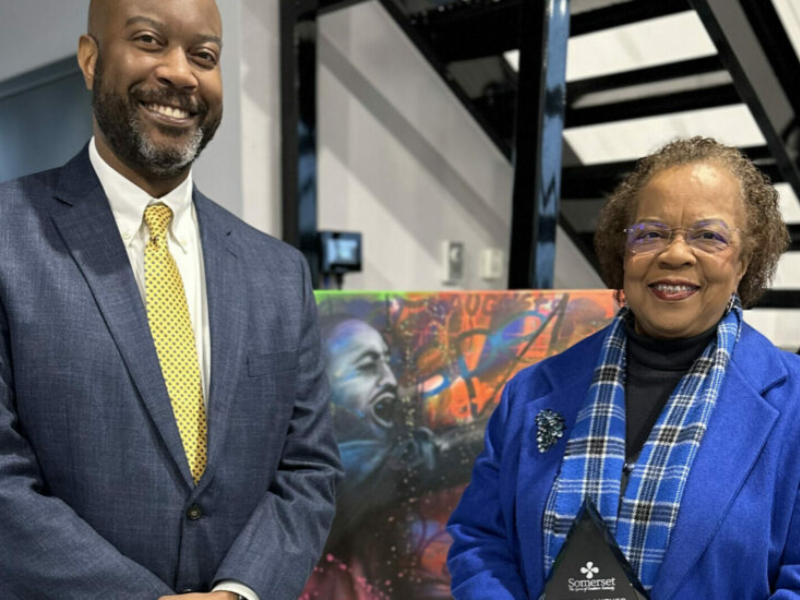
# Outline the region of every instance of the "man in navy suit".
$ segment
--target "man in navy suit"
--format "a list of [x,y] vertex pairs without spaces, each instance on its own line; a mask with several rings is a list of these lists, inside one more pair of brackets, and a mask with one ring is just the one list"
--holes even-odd
[[[80,38],[79,62],[93,96],[94,137],[83,151],[64,167],[0,185],[0,597],[5,600],[138,599],[272,600],[297,598],[322,549],[334,512],[334,485],[341,471],[328,413],[328,393],[307,266],[299,252],[251,228],[203,196],[192,184],[191,164],[214,133],[222,117],[221,20],[214,0],[91,0],[88,34]],[[170,334],[173,310],[180,310],[181,344]],[[158,308],[157,289],[169,289],[169,309]],[[168,263],[176,275],[165,285],[159,265]],[[175,345],[182,348],[178,370],[168,359]],[[159,247],[161,264],[147,252]],[[184,387],[194,405],[183,404]]]

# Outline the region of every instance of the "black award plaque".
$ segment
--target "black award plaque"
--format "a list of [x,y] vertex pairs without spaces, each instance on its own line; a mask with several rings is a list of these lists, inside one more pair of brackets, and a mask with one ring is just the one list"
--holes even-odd
[[650,600],[633,570],[605,525],[601,516],[591,500],[586,499],[577,516],[555,561],[544,590],[539,600]]

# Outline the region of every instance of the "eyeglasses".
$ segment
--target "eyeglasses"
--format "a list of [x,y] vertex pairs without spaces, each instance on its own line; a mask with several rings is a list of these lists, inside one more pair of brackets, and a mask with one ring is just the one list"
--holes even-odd
[[732,245],[733,232],[741,230],[737,228],[729,228],[721,221],[708,221],[699,223],[687,228],[668,228],[661,224],[655,223],[643,223],[637,224],[623,230],[627,236],[626,241],[627,247],[632,253],[639,254],[653,252],[661,252],[670,246],[674,238],[675,232],[681,231],[686,244],[695,250],[711,254],[722,252]]

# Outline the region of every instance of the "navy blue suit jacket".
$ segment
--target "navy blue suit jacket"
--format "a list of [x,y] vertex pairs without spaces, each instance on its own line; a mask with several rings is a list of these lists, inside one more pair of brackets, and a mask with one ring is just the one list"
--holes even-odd
[[218,580],[233,579],[252,587],[263,600],[297,598],[321,551],[334,511],[334,485],[339,473],[339,461],[328,414],[328,391],[321,358],[315,305],[305,261],[296,250],[245,225],[195,190],[194,197],[203,248],[210,330],[209,463],[198,487],[193,484],[146,318],[146,312],[110,207],[85,150],[64,167],[0,185],[0,599],[148,599],[185,590],[208,591]]
[[[675,528],[651,595],[652,600],[800,600],[800,391],[800,357],[777,349],[754,329],[745,325],[724,377],[718,400],[688,479]],[[561,463],[571,427],[586,398],[606,329],[562,353],[521,372],[506,387],[503,398],[487,428],[485,450],[476,461],[471,482],[450,521],[449,530],[454,539],[448,562],[452,577],[454,596],[460,600],[538,599],[545,582],[542,523],[545,505]],[[546,408],[563,414],[567,427],[564,438],[544,454],[537,449],[535,416]]]

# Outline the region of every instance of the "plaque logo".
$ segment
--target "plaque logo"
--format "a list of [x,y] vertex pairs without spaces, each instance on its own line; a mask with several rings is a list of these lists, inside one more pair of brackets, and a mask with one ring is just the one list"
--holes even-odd
[[595,566],[593,562],[589,561],[586,566],[581,568],[581,572],[585,575],[586,579],[593,579],[595,575],[599,573],[599,568]]
[[544,589],[538,600],[649,600],[649,596],[642,586],[592,501],[587,498],[573,522],[553,565]]

